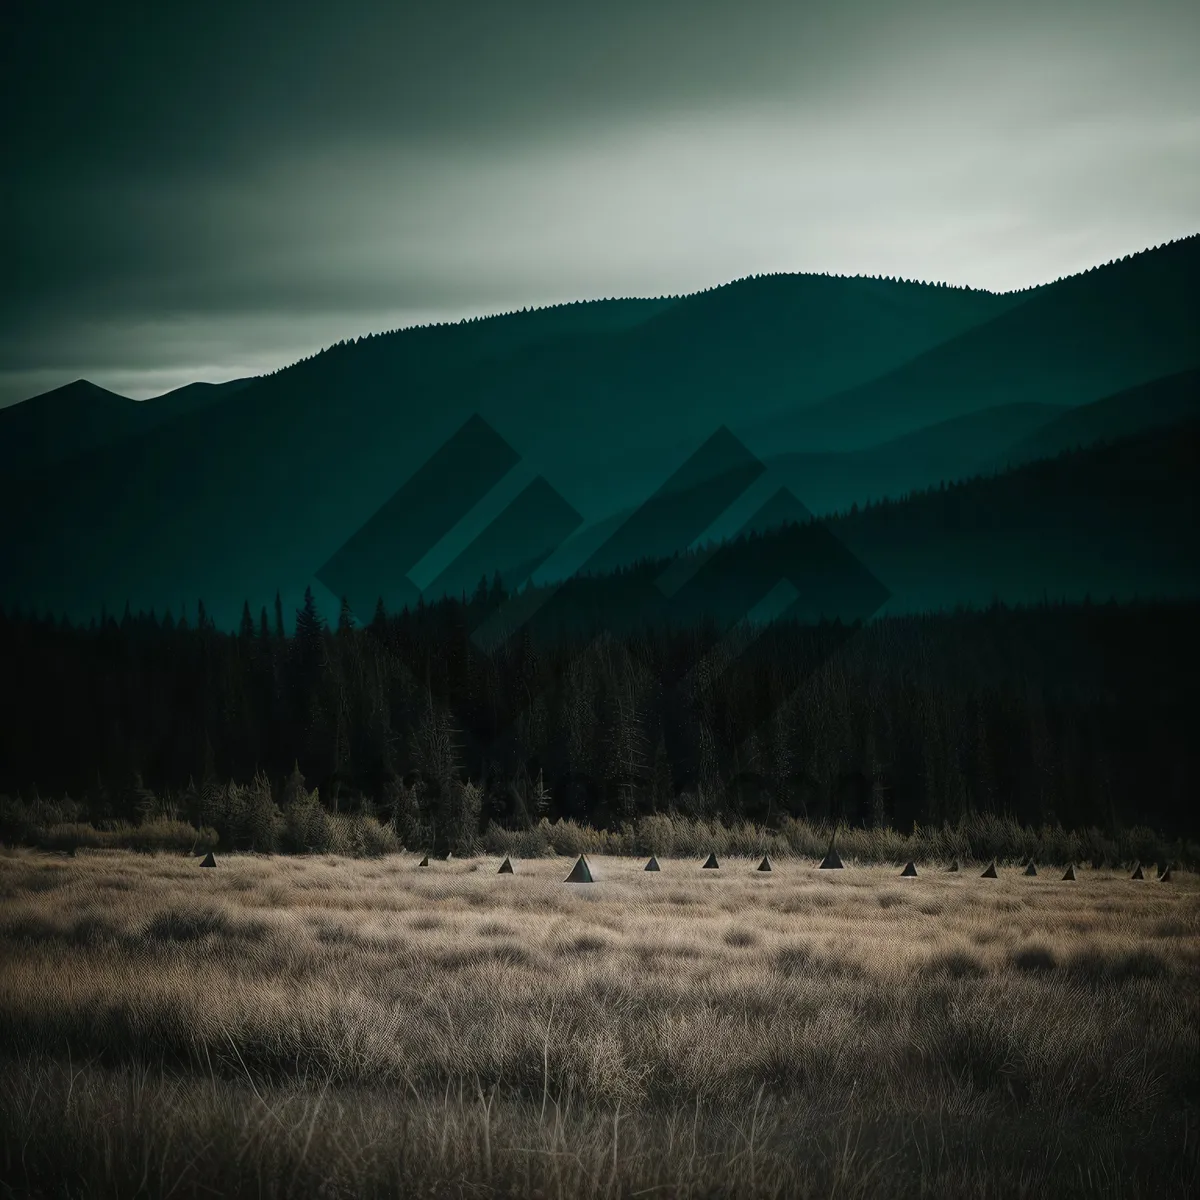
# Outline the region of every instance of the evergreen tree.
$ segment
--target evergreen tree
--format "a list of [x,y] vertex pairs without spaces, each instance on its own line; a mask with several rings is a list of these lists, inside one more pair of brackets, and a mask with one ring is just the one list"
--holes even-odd
[[311,587],[306,587],[303,607],[297,611],[294,637],[303,650],[308,650],[319,644],[324,628],[324,622],[317,610]]
[[378,596],[377,602],[371,624],[372,631],[378,634],[382,633],[386,629],[387,619],[387,615],[382,596]]
[[249,642],[253,640],[255,635],[255,626],[247,598],[244,602],[239,634],[241,638],[244,642]]
[[283,822],[282,815],[274,801],[269,781],[260,771],[243,793],[242,818],[242,832],[248,849],[262,853],[274,852],[278,847],[280,828]]

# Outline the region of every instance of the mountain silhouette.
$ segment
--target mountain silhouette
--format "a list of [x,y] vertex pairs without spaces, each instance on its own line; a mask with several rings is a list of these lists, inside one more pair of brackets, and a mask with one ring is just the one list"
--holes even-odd
[[[771,616],[852,623],[878,612],[911,613],[998,602],[1143,600],[1200,596],[1200,568],[1191,543],[1200,495],[1200,420],[1025,464],[1008,472],[937,488],[830,520],[791,523],[710,549],[696,548],[673,560],[647,560],[617,572],[577,576],[560,585],[535,588],[517,598],[492,623],[498,629],[551,639],[560,632],[630,631],[644,625],[711,626],[719,632],[744,618],[781,578],[791,580],[796,591]],[[661,587],[662,579],[673,572],[688,581],[677,593]]]
[[828,521],[828,528],[886,585],[891,595],[883,611],[896,613],[949,609],[959,605],[986,606],[995,600],[1013,604],[1058,600],[1142,600],[1200,596],[1200,564],[1193,547],[1200,497],[1200,421],[1194,420],[1029,463],[999,474],[940,487]]
[[5,476],[35,472],[80,454],[107,446],[141,430],[137,402],[80,379],[27,401],[0,409],[0,471]]
[[[286,610],[299,606],[304,589],[372,521],[377,545],[385,548],[409,518],[387,507],[408,480],[476,413],[513,449],[519,461],[481,500],[472,516],[478,534],[538,476],[562,506],[554,537],[580,519],[579,537],[641,504],[723,425],[762,460],[829,449],[861,453],[918,432],[917,443],[879,451],[879,462],[851,469],[883,477],[886,461],[918,460],[924,443],[931,471],[959,438],[962,473],[973,472],[989,426],[1009,443],[1027,433],[1039,406],[1078,405],[1200,363],[1195,292],[1198,240],[1192,238],[1042,288],[1007,295],[892,281],[815,276],[753,278],[688,297],[587,303],[357,339],[230,391],[188,389],[142,404],[103,394],[103,411],[162,407],[150,429],[107,418],[103,430],[27,439],[43,456],[38,470],[7,466],[0,480],[0,602],[85,617],[101,608],[178,608],[202,598],[219,624],[235,626],[245,597],[267,599],[281,589]],[[474,540],[466,531],[427,574],[461,589],[482,548],[498,544],[520,573],[544,557],[543,536]],[[37,398],[0,413],[0,439],[10,463],[37,459],[8,450],[7,429],[39,426],[41,411],[87,407],[92,393],[78,389],[64,399]],[[374,599],[368,574],[353,602],[358,613]],[[811,509],[800,472],[791,491]],[[885,482],[887,489],[914,486],[909,474]],[[961,417],[964,425],[926,429]],[[646,550],[635,537],[627,553]]]
[[958,480],[994,466],[998,458],[997,450],[1034,437],[1037,432],[1070,410],[1060,405],[1015,403],[987,409],[946,420],[860,451],[816,453],[795,452],[769,457],[765,461],[779,479],[795,491],[816,514],[830,514],[885,497],[897,498],[945,480]]
[[1200,418],[1200,368],[1164,377],[1060,414],[1018,440],[1001,455],[995,455],[995,461],[1012,464],[1043,458],[1071,449]]
[[219,384],[193,383],[147,401],[136,401],[81,379],[23,402],[0,408],[0,476],[26,477],[86,453],[107,447],[153,428],[181,414],[202,409],[241,390],[252,381],[245,379]]
[[859,450],[959,415],[1014,403],[1083,404],[1200,364],[1200,235],[1127,258],[1033,291],[1024,301],[865,384],[849,389],[805,410],[785,413],[741,430],[752,450],[768,445],[779,451]]

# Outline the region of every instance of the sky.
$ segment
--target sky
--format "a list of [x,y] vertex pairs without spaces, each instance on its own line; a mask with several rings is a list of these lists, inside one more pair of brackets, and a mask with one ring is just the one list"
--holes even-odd
[[344,338],[414,324],[585,298],[683,293],[758,272],[807,271],[893,275],[1003,290],[1032,285],[1200,230],[1200,7],[1191,0],[818,0],[445,0],[417,5],[380,0],[98,4],[72,0],[8,0],[0,49],[0,278],[0,406],[83,377],[139,400],[198,379],[214,382],[274,369]]

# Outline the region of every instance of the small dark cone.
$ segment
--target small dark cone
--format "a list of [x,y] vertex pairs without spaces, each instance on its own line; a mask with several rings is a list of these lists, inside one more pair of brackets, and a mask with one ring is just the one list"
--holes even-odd
[[992,860],[982,874],[981,878],[986,878],[993,879],[998,878],[995,860]]
[[420,861],[418,864],[419,867],[429,867],[430,863],[429,855],[427,853]]
[[593,883],[594,881],[590,868],[584,856],[581,854],[568,877],[564,882],[576,884]]
[[909,861],[901,872],[901,877],[917,877],[918,873],[914,861]]
[[1173,870],[1171,864],[1167,864],[1161,875],[1159,877],[1159,882],[1172,882]]
[[644,872],[660,872],[660,867],[657,858],[653,855],[652,855],[644,868]]
[[1062,878],[1063,881],[1076,881],[1076,876],[1073,864],[1068,866]]
[[951,873],[958,873],[961,869],[959,860],[955,859],[946,870]]
[[514,874],[514,870],[510,858],[506,857],[501,864],[498,871],[498,874]]
[[1028,877],[1034,877],[1038,874],[1036,866],[1032,859],[1027,864],[1023,874]]
[[830,869],[843,869],[844,864],[831,844],[831,846],[826,855],[820,863],[819,868],[823,870]]
[[216,863],[215,858],[212,852],[210,850],[200,864],[201,867],[206,868],[216,868]]
[[765,855],[757,868],[757,871],[762,872],[771,872],[773,868],[768,856]]
[[703,865],[702,869],[719,869],[719,863],[716,857],[715,853],[710,853],[709,857]]
[[1135,866],[1134,870],[1131,876],[1131,880],[1144,880],[1145,876],[1141,865],[1139,861]]

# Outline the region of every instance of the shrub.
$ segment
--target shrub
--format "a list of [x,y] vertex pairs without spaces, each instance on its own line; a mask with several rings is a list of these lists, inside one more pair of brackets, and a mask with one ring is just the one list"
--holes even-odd
[[318,789],[309,792],[301,785],[298,789],[290,786],[285,795],[285,809],[283,815],[283,843],[288,850],[297,853],[325,853],[331,848],[332,840],[330,818],[321,804]]
[[401,851],[401,844],[390,826],[381,824],[373,817],[358,815],[328,815],[326,819],[328,831],[328,850],[337,854],[353,857],[372,857]]

